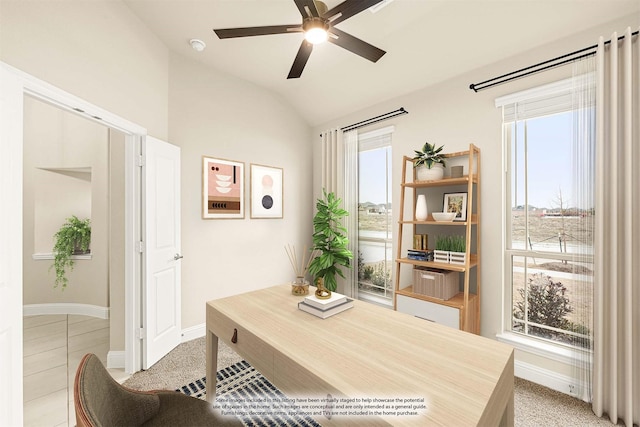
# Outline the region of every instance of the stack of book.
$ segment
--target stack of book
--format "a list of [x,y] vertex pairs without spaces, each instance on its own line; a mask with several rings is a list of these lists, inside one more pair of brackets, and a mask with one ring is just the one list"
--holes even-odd
[[332,291],[331,297],[327,299],[319,299],[313,294],[306,296],[303,300],[298,303],[298,308],[303,311],[324,319],[353,307],[353,300],[341,294]]
[[427,261],[433,261],[434,259],[434,255],[433,250],[415,250],[409,249],[407,252],[407,258],[412,260]]

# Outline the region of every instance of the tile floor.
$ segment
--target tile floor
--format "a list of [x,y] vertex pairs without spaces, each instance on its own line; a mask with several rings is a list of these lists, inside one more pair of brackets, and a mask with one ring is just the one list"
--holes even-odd
[[[109,348],[109,320],[77,315],[44,315],[24,317],[23,345],[24,357],[23,367],[24,371],[24,426],[74,426],[76,421],[73,405],[73,385],[76,369],[82,357],[89,352],[96,354],[105,365]],[[110,370],[115,379],[122,381],[127,378],[123,370]]]

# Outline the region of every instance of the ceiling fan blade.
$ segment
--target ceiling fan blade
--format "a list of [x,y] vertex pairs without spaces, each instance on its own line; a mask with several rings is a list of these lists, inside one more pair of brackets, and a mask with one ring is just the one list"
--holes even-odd
[[313,0],[294,0],[294,1],[300,12],[303,18],[310,17],[306,9],[307,7],[310,13],[311,13],[311,17],[319,17],[319,13]]
[[[324,13],[322,17],[330,20],[331,25],[335,25],[379,3],[384,0],[347,0]],[[340,15],[332,20],[331,18],[337,15]]]
[[302,27],[299,25],[284,25],[272,26],[250,27],[241,28],[219,29],[215,29],[213,30],[220,39],[243,37],[290,33],[295,32],[303,32]]
[[[332,27],[330,30],[328,41],[354,53],[373,62],[377,62],[386,52],[345,32]],[[338,37],[332,37],[332,35],[336,36]]]
[[287,79],[298,78],[300,77],[305,66],[313,49],[313,45],[305,40],[303,40],[290,71]]

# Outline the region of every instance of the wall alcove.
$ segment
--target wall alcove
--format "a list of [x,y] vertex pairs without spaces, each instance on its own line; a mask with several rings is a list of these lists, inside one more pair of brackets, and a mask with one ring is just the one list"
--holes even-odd
[[[55,257],[51,251],[53,241],[52,237],[61,225],[57,212],[71,212],[80,219],[91,218],[91,193],[92,169],[89,165],[85,167],[36,167],[35,178],[34,177],[36,192],[34,203],[34,252],[32,256],[33,260],[51,260]],[[79,255],[73,255],[72,260],[84,260],[91,259],[91,253]],[[52,210],[56,211],[52,216]]]

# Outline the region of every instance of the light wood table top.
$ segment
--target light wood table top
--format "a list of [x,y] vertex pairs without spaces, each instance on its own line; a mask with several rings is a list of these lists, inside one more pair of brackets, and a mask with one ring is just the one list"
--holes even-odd
[[[207,302],[207,388],[215,386],[216,359],[218,338],[222,339],[289,397],[302,399],[309,397],[355,398],[376,403],[373,399],[424,399],[425,409],[416,410],[420,415],[398,416],[405,408],[386,410],[386,415],[367,420],[366,425],[513,425],[513,348],[496,341],[440,325],[367,303],[354,300],[354,308],[326,319],[321,319],[297,309],[297,304],[302,298],[291,295],[291,285],[280,285],[274,287]],[[315,417],[323,425],[363,425],[363,418],[338,416],[331,418]],[[236,343],[231,341],[236,330]],[[210,402],[215,397],[207,395]]]

